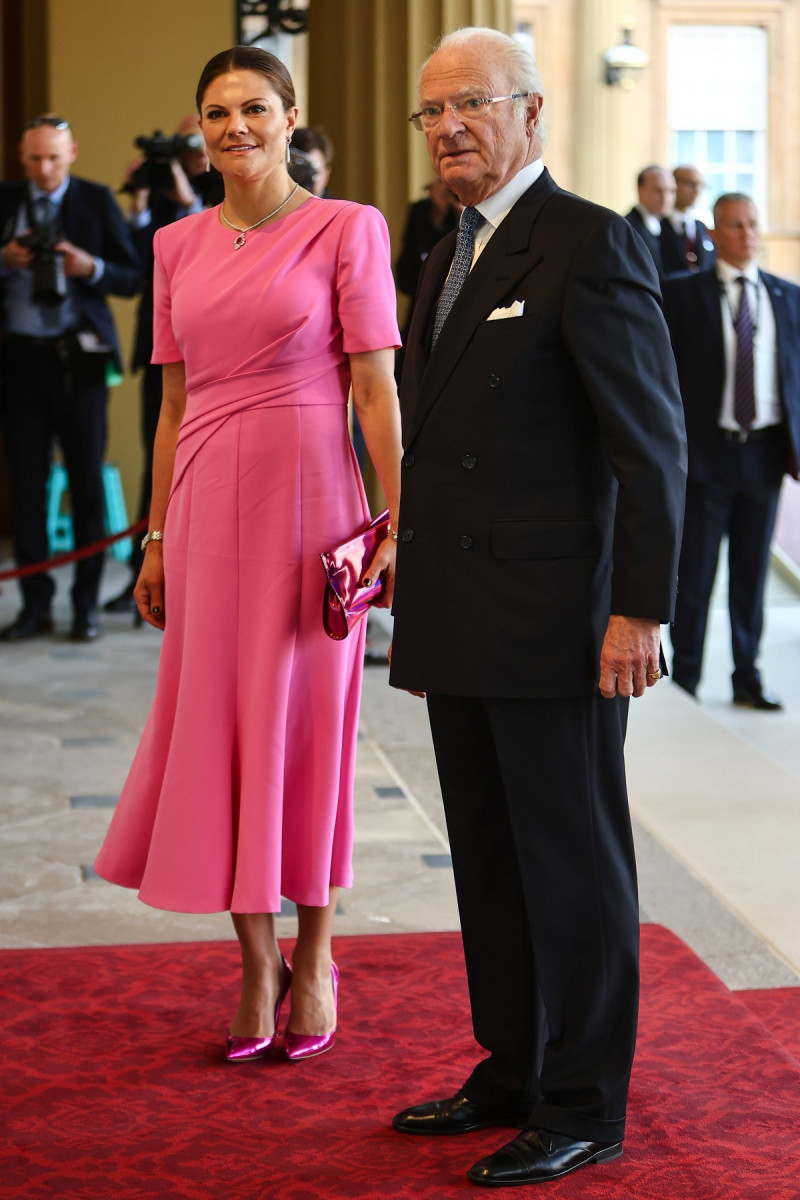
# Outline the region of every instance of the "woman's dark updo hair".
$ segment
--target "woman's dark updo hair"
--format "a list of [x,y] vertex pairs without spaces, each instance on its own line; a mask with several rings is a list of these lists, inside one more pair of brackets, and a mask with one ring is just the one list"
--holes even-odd
[[196,95],[197,108],[200,113],[204,96],[211,83],[217,78],[232,71],[245,70],[255,71],[266,78],[281,100],[285,112],[296,104],[292,79],[285,65],[275,55],[258,47],[250,46],[235,46],[212,57],[203,69],[198,84]]

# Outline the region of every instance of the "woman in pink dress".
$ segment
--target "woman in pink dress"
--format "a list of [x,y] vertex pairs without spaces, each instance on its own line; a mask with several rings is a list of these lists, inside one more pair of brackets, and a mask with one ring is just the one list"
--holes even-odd
[[[134,593],[141,616],[164,632],[155,699],[142,739],[97,863],[97,872],[158,908],[190,912],[230,911],[241,948],[243,972],[240,1004],[231,1024],[226,1053],[231,1062],[263,1057],[275,1040],[280,1004],[292,985],[286,1052],[296,1059],[330,1048],[335,1035],[338,974],[331,955],[331,933],[338,889],[352,885],[352,794],[365,621],[345,641],[330,641],[322,627],[323,574],[319,554],[347,538],[370,517],[346,425],[349,390],[390,509],[390,531],[396,530],[401,445],[392,353],[399,343],[387,229],[377,210],[348,202],[318,199],[292,182],[285,165],[297,116],[291,79],[281,61],[259,48],[236,47],[210,59],[199,81],[197,103],[209,157],[225,178],[224,204],[160,230],[155,239],[154,362],[163,364],[163,401],[155,445],[154,483],[144,565]],[[298,937],[291,968],[280,955],[273,922],[283,896],[297,903]],[[395,533],[382,543],[366,573],[385,577],[384,606],[392,601]]]

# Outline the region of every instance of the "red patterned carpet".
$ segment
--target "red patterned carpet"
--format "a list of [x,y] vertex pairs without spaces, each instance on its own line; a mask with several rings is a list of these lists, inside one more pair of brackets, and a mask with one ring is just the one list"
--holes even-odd
[[773,1035],[800,1064],[800,987],[783,987],[785,988],[741,990],[735,993],[755,1014]]
[[[2,1112],[0,1116],[0,1195],[4,1200],[52,1198],[119,1200],[250,1200],[444,1200],[448,1196],[486,1194],[468,1184],[464,1169],[512,1135],[500,1129],[447,1139],[408,1138],[391,1131],[389,1119],[399,1106],[452,1092],[474,1063],[459,938],[452,933],[339,938],[335,951],[342,973],[339,1042],[333,1052],[303,1064],[290,1064],[280,1053],[261,1063],[233,1067],[222,1061],[221,1046],[236,987],[237,951],[231,942],[2,952]],[[615,1163],[590,1167],[535,1192],[556,1200],[798,1200],[800,1193],[797,1123],[800,1106],[800,1066],[683,944],[661,927],[643,927],[643,991],[639,1048],[633,1080],[625,1155]]]

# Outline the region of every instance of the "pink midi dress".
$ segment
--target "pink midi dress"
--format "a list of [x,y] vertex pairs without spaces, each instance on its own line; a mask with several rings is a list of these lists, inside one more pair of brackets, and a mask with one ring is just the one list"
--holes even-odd
[[185,362],[187,401],[179,436],[164,535],[166,625],[152,710],[96,865],[103,878],[133,889],[150,906],[180,912],[278,912],[282,896],[304,905],[327,905],[329,885],[352,886],[352,792],[366,622],[341,643],[328,639],[322,625],[324,574],[318,555],[351,535],[370,516],[347,426],[350,354],[399,345],[386,223],[375,208],[311,197],[295,211],[247,235],[246,245],[237,251],[215,208],[165,227],[155,237],[154,363]]

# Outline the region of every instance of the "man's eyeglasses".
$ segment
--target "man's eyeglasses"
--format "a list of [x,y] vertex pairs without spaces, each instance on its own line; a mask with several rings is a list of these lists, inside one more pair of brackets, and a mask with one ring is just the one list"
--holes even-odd
[[60,116],[37,116],[26,121],[23,127],[23,132],[45,126],[47,126],[59,131],[63,131],[69,129],[69,122]]
[[469,121],[481,119],[487,115],[492,105],[500,102],[530,97],[530,91],[502,96],[484,97],[472,95],[441,105],[429,105],[407,118],[417,131],[427,131],[437,126],[447,109],[459,119]]

